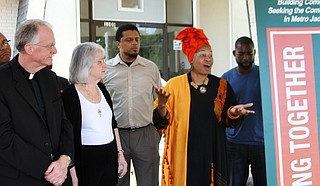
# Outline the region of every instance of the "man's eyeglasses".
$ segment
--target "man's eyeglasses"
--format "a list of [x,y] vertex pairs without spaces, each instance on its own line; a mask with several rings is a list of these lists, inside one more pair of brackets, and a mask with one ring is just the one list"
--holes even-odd
[[34,44],[30,44],[33,45],[45,48],[49,50],[51,50],[55,48],[55,43],[51,43],[53,44],[44,45]]
[[9,44],[10,40],[5,40],[7,39],[3,40],[0,44],[0,48],[6,47],[10,45]]

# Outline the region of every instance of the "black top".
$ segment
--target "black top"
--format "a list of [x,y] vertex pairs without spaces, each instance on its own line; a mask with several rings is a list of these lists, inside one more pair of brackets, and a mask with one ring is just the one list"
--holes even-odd
[[[191,186],[198,185],[210,185],[212,180],[212,166],[219,169],[219,172],[224,174],[226,176],[227,171],[226,156],[226,136],[225,132],[226,124],[224,119],[219,123],[214,112],[214,101],[218,93],[220,82],[220,78],[208,74],[209,81],[208,85],[204,87],[208,90],[204,93],[200,93],[200,86],[196,89],[192,86],[190,86],[190,93],[191,97],[189,126],[188,143],[187,170],[187,185]],[[222,118],[226,118],[226,113],[229,107],[237,104],[236,98],[230,85],[227,84],[226,100],[222,114]],[[226,184],[226,179],[221,176],[221,180],[215,180],[215,184],[217,181],[222,182],[222,185]],[[192,80],[189,72],[188,77],[189,85]],[[239,123],[239,121],[227,120],[230,122]]]

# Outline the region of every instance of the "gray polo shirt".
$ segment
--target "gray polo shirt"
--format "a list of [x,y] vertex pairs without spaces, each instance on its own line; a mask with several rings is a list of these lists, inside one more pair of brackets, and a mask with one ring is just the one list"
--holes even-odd
[[161,83],[161,79],[158,67],[155,63],[138,55],[135,61],[128,67],[121,59],[118,54],[117,56],[107,61],[107,67],[106,76],[103,80],[111,96],[113,103],[114,113],[118,124],[118,128],[129,128],[127,127],[136,128],[143,127],[152,122],[153,108],[153,103],[157,96],[154,90],[152,82],[155,82],[160,87]]

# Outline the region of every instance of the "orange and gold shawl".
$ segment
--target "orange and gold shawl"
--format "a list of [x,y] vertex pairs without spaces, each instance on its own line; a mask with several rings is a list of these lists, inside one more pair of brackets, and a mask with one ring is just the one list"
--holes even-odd
[[[187,167],[187,146],[189,125],[190,103],[191,96],[190,95],[190,89],[187,74],[185,74],[180,76],[170,79],[166,85],[164,89],[171,94],[166,105],[168,111],[167,118],[169,120],[169,124],[166,129],[161,131],[165,137],[165,145],[162,164],[162,186],[182,186],[186,185]],[[223,107],[224,100],[215,99],[216,106],[215,109],[216,115],[220,115],[219,116],[218,120],[221,120],[221,112],[222,108],[217,107]],[[219,91],[218,96],[225,100],[226,82],[223,78],[222,81],[222,87],[219,87],[222,91]],[[157,106],[157,99],[155,102],[155,109]]]

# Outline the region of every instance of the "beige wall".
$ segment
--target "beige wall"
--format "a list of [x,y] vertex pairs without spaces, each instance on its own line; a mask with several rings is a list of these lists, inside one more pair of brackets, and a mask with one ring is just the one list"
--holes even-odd
[[[234,48],[234,44],[237,39],[242,36],[245,36],[250,37],[249,21],[248,16],[246,2],[246,0],[231,0],[231,7],[230,5],[231,11],[231,18],[230,20],[231,24],[230,32],[232,37],[231,38],[231,42],[230,44],[233,51]],[[231,50],[230,53],[230,55],[232,59],[230,60],[231,62],[231,67],[233,67],[237,65],[236,62],[231,54]]]
[[229,19],[229,12],[228,10],[229,2],[225,0],[221,1],[222,0],[201,0],[199,4],[200,8],[199,9],[200,13],[199,18],[200,22],[199,23],[199,27],[204,29],[204,31],[208,37],[213,49],[214,59],[214,65],[212,70],[212,74],[219,76],[224,72],[229,69],[229,59],[230,37],[229,30],[230,32]]
[[214,55],[214,65],[212,70],[212,74],[220,76],[226,71],[235,66],[236,64],[232,55],[233,46],[235,41],[238,37],[243,35],[250,36],[248,19],[246,7],[246,0],[194,0],[194,5],[196,5],[194,15],[198,16],[194,21],[195,27],[202,28],[208,37],[212,46]]
[[76,45],[80,43],[80,29],[79,6],[78,1],[64,0],[47,0],[47,4],[45,12],[45,20],[53,25],[53,29],[55,36],[58,53],[55,55],[53,63],[53,69],[58,75],[63,77],[68,78],[69,72],[69,66],[71,59],[72,52]]

